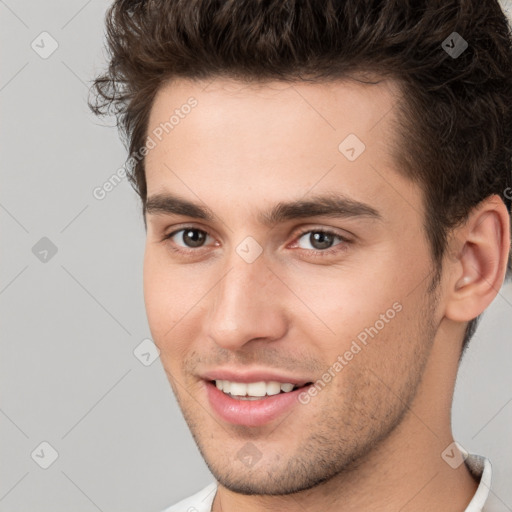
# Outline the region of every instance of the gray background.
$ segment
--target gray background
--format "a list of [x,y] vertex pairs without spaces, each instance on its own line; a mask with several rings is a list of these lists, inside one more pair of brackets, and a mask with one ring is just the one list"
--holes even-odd
[[[89,81],[105,66],[103,17],[109,2],[97,0],[48,1],[0,0],[0,41],[2,69],[0,78],[1,154],[0,220],[2,229],[0,277],[0,305],[2,313],[1,401],[0,512],[91,511],[156,512],[205,486],[212,478],[199,454],[174,399],[159,360],[146,367],[132,351],[150,335],[145,314],[142,286],[142,265],[145,235],[137,196],[125,179],[102,200],[94,199],[93,190],[108,180],[124,163],[126,155],[115,128],[106,127],[89,113],[86,103]],[[454,401],[454,437],[470,452],[487,455],[493,462],[497,495],[512,511],[512,385],[510,332],[512,328],[512,284],[506,284],[486,313],[460,369]],[[55,462],[45,470],[39,466],[52,455],[41,443],[47,441],[59,454]],[[59,46],[47,59],[39,55],[50,50],[53,41],[40,33],[47,31]],[[50,245],[58,249],[41,261]]]

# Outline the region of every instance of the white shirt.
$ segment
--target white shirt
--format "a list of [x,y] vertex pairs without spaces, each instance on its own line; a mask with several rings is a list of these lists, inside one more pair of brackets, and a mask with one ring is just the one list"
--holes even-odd
[[[491,489],[491,478],[492,470],[490,461],[486,458],[475,454],[468,454],[465,463],[472,475],[479,481],[479,485],[471,501],[468,505],[464,512],[509,512],[510,508],[505,505],[494,493]],[[162,511],[163,512],[210,512],[217,489],[217,482],[213,482],[197,493]]]

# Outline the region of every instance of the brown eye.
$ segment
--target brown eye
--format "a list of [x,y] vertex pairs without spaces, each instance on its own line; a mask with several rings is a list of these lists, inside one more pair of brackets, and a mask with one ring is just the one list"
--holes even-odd
[[[334,245],[339,245],[333,243],[336,238],[342,241],[345,241],[341,236],[331,232],[319,230],[315,231],[311,230],[304,233],[300,236],[298,246],[304,249],[325,250],[330,248]],[[305,247],[300,245],[300,240],[305,238],[311,247]]]
[[[176,245],[188,248],[194,248],[201,247],[207,239],[208,235],[205,231],[195,228],[185,228],[174,232],[169,235],[165,238],[173,239],[175,237],[177,238],[173,241],[177,244]],[[181,233],[181,237],[177,235]]]

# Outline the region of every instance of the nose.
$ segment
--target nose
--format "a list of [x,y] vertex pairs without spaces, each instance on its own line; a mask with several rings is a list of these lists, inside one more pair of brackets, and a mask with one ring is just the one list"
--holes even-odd
[[258,339],[270,341],[281,338],[285,334],[287,326],[284,304],[281,300],[284,292],[284,285],[267,265],[263,257],[259,257],[255,262],[247,263],[235,253],[228,263],[227,272],[212,292],[213,302],[207,327],[209,336],[219,346],[233,351],[239,349],[252,340]]

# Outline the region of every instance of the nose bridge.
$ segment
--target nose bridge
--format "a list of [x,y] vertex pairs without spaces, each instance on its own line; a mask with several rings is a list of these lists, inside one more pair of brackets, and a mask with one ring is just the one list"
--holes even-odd
[[245,259],[234,250],[230,257],[226,262],[227,271],[213,291],[213,304],[210,315],[209,334],[217,344],[226,348],[235,349],[254,338],[271,338],[280,337],[284,328],[284,323],[277,299],[278,294],[272,293],[271,288],[277,285],[277,281],[273,277],[272,271],[267,267],[266,262],[262,254],[253,261]]

